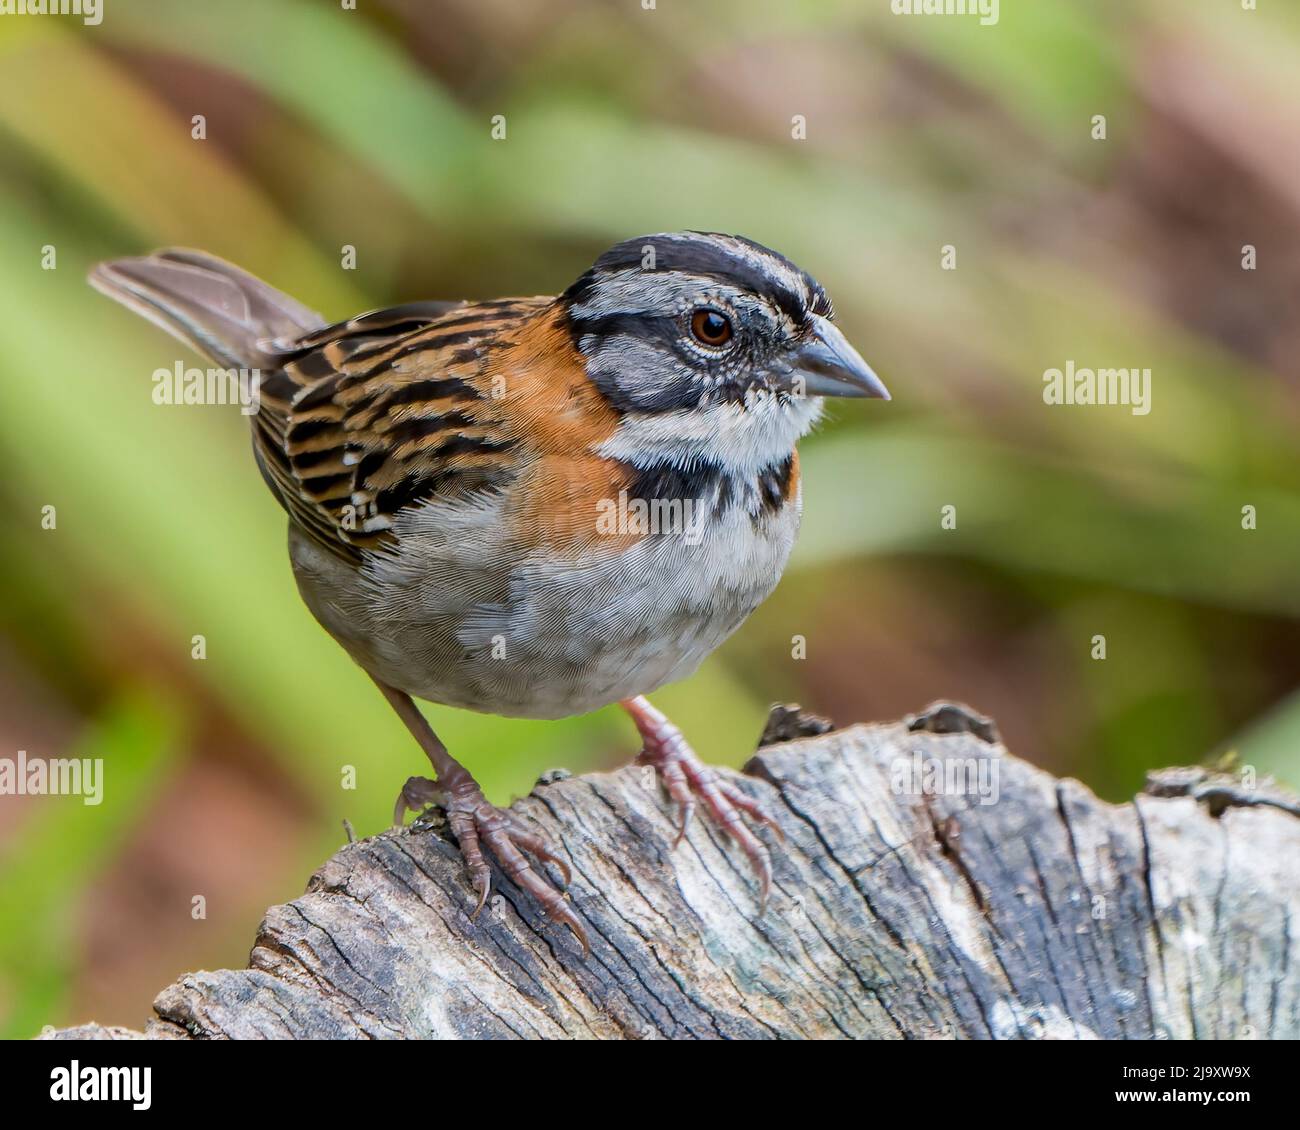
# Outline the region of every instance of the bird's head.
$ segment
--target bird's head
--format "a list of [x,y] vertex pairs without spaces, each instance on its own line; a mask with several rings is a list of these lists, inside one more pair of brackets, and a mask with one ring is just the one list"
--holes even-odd
[[890,398],[883,384],[835,325],[832,303],[819,283],[780,254],[742,237],[685,231],[624,240],[603,254],[560,298],[570,332],[592,382],[624,418],[625,428],[641,444],[654,435],[686,455],[713,441],[743,441],[761,459],[783,448],[788,452],[819,416],[823,396]]
[[776,399],[831,396],[888,398],[887,390],[834,324],[831,300],[818,282],[778,253],[740,237],[708,233],[655,234],[625,241],[608,250],[563,296],[575,344],[586,358],[589,375],[615,406],[624,410],[661,411],[748,399],[757,393],[772,394]]

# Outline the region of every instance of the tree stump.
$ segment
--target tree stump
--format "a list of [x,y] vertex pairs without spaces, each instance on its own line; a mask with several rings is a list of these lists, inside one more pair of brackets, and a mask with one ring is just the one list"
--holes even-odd
[[313,876],[303,897],[267,911],[246,969],[190,973],[160,993],[144,1032],[87,1025],[48,1034],[53,1038],[1137,1038],[1297,1038],[1300,1030],[1300,811],[1294,799],[1196,769],[1161,772],[1131,804],[1105,804],[1074,780],[1059,780],[1004,751],[990,722],[952,704],[938,704],[916,718],[831,732],[796,711],[774,712],[763,747],[734,781],[766,804],[785,834],[784,849],[770,840],[776,867],[770,905],[760,914],[756,883],[743,855],[699,819],[674,850],[675,820],[650,771],[636,766],[578,777],[550,774],[513,809],[565,849],[573,867],[572,904],[592,940],[589,960],[569,931],[546,922],[533,902],[494,870],[494,895],[478,920],[461,858],[434,817],[345,846]]

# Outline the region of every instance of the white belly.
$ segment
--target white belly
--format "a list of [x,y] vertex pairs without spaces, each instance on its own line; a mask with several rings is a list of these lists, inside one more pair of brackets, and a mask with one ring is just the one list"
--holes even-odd
[[556,718],[587,712],[687,676],[740,625],[777,584],[797,534],[801,501],[797,495],[777,513],[755,521],[737,507],[716,520],[696,546],[677,536],[648,537],[622,553],[596,550],[563,565],[531,558],[502,541],[500,517],[488,505],[401,518],[399,558],[377,558],[358,574],[290,527],[290,551],[300,590],[312,613],[367,671],[390,685],[432,702],[503,715]]

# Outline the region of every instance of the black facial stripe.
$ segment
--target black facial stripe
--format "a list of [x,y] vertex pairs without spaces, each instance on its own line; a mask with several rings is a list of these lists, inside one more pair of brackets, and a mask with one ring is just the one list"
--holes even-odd
[[596,317],[569,317],[570,332],[576,345],[583,338],[589,336],[605,338],[618,334],[623,334],[649,341],[670,343],[678,337],[681,331],[676,318],[659,315],[622,312]]
[[765,263],[767,259],[793,273],[815,294],[822,289],[813,280],[782,255],[751,241],[737,238],[736,243],[756,253],[752,260],[728,242],[685,238],[678,236],[653,236],[622,242],[599,257],[594,266],[568,293],[572,301],[579,302],[589,296],[598,276],[632,269],[641,271],[646,246],[654,250],[654,268],[646,274],[669,271],[698,275],[703,279],[725,282],[768,299],[796,322],[801,321],[806,313],[807,293],[791,290],[782,272],[777,272]]
[[[590,380],[613,408],[620,412],[663,412],[699,405],[702,388],[690,377],[657,385],[627,381],[621,358],[615,355],[607,358],[595,356],[588,362],[587,371]],[[677,360],[676,341],[682,331],[674,318],[662,316],[620,313],[600,317],[580,318],[569,316],[569,330],[575,347],[581,350],[590,340],[605,341],[618,337],[628,337],[646,343],[665,354],[664,364],[675,364]]]
[[[720,353],[717,359],[705,360],[702,365],[712,372],[707,384],[687,376],[659,385],[629,380],[617,354],[607,359],[591,352],[591,339],[603,341],[622,335],[647,342],[676,358],[682,356],[678,343],[682,332],[676,321],[666,317],[620,313],[601,317],[568,319],[575,347],[592,357],[587,366],[588,377],[613,408],[621,412],[660,413],[698,406],[705,399],[745,406],[747,395],[754,384],[746,368],[734,373],[728,363],[732,358],[730,353]],[[702,361],[694,356],[686,363],[699,367]]]
[[614,410],[621,412],[661,413],[699,406],[703,395],[699,386],[690,380],[681,380],[653,388],[634,387],[621,380],[619,371],[613,368],[588,366],[588,377]]
[[573,307],[587,303],[591,298],[595,287],[597,276],[597,269],[593,266],[583,273],[574,283],[569,286],[561,297],[561,306],[567,310]]

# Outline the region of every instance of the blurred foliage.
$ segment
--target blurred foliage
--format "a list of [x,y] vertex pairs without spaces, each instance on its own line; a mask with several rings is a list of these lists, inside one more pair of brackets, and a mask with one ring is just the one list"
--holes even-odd
[[[614,239],[689,227],[741,232],[787,253],[828,286],[846,332],[890,383],[894,403],[842,406],[804,449],[806,526],[786,583],[697,677],[658,696],[707,757],[739,765],[772,699],[799,699],[842,720],[895,717],[937,696],[965,698],[996,715],[1013,749],[1116,798],[1132,793],[1146,768],[1235,747],[1245,761],[1300,782],[1300,705],[1287,700],[1300,672],[1300,490],[1295,453],[1300,337],[1300,172],[1294,160],[1300,9],[1204,2],[1003,0],[997,26],[957,17],[894,17],[887,3],[823,0],[640,4],[639,0],[364,0],[357,12],[325,0],[110,0],[102,27],[38,17],[0,19],[0,444],[4,457],[0,689],[6,750],[106,757],[106,804],[0,802],[0,1029],[24,1036],[41,1024],[85,1017],[136,1024],[160,968],[194,968],[195,953],[146,949],[168,916],[189,916],[193,886],[232,868],[231,812],[213,803],[163,859],[145,834],[194,791],[199,763],[269,800],[264,861],[208,924],[207,962],[240,962],[265,897],[289,898],[349,817],[363,834],[385,825],[397,787],[422,759],[382,700],[300,605],[285,558],[282,516],[259,482],[237,412],[154,407],[149,374],[177,360],[171,340],[91,292],[83,278],[93,261],[169,244],[198,246],[238,262],[332,317],[411,298],[555,292]],[[543,768],[609,765],[632,753],[632,729],[612,711],[555,724],[513,721],[430,707],[437,729],[498,800],[525,790]],[[1066,362],[1152,368],[1152,413],[1044,406],[1041,374]],[[157,892],[128,928],[147,965],[98,946],[92,891],[125,881]],[[1240,270],[1244,243],[1259,248],[1259,270]],[[358,248],[358,270],[339,269],[342,245]],[[940,270],[942,246],[957,248],[958,270]],[[193,635],[207,637],[208,659],[190,660]],[[791,138],[792,115],[806,115],[808,140]],[[1107,140],[1091,137],[1093,114],[1107,115]],[[957,530],[939,528],[944,505],[957,507]],[[1258,530],[1241,529],[1245,504],[1258,508]],[[57,506],[57,530],[40,528],[44,505]],[[191,139],[191,116],[202,113],[208,140]],[[340,789],[344,766],[357,767],[357,790]],[[1107,659],[1089,658],[1096,634],[1107,636]],[[494,114],[506,115],[507,139],[491,139]],[[57,270],[40,269],[44,246],[57,248]]]

